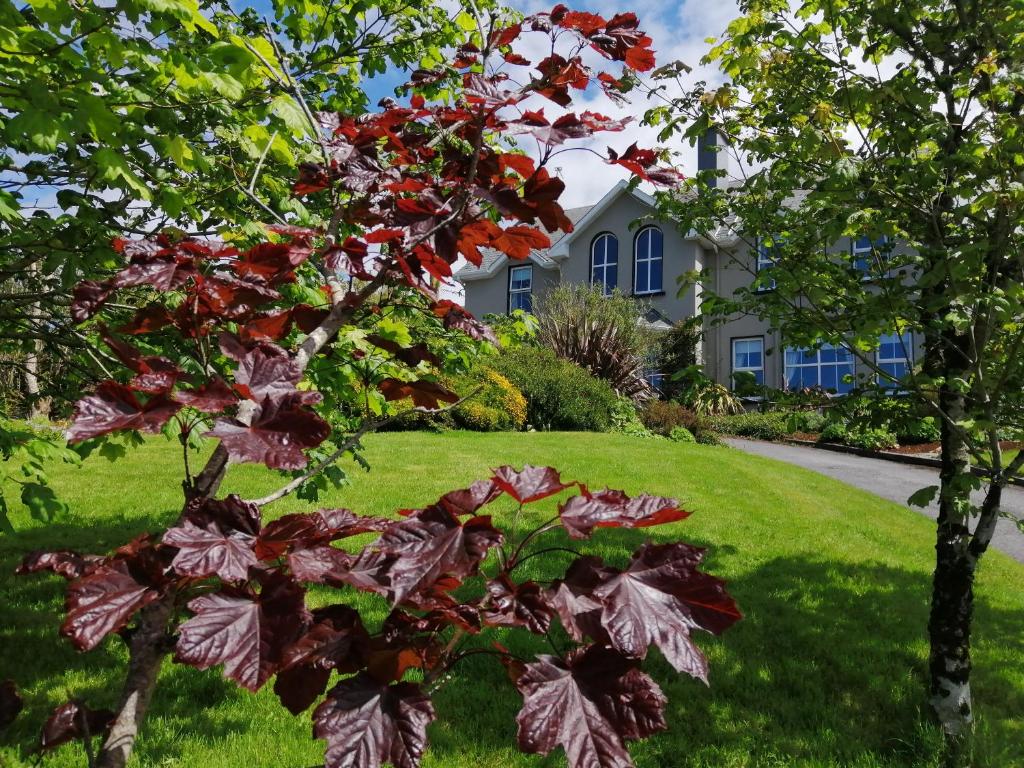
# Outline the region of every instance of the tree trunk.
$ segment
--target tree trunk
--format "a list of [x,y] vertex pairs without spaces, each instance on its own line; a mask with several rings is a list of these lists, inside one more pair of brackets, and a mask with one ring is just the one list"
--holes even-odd
[[29,401],[28,419],[49,418],[50,408],[50,398],[40,398],[39,372],[41,358],[44,348],[43,339],[36,339],[33,344],[33,351],[26,355],[24,363],[23,377],[26,395]]
[[96,768],[124,768],[132,751],[151,699],[164,658],[169,653],[168,638],[168,624],[173,612],[174,594],[169,594],[143,609],[136,629],[129,641],[129,665],[114,723],[97,757]]
[[[973,584],[977,560],[970,550],[971,479],[969,455],[962,435],[944,420],[942,431],[939,515],[937,527],[936,560],[929,625],[930,651],[929,665],[930,683],[930,704],[947,740],[947,765],[958,765],[965,755],[973,724],[970,678],[971,665],[970,640],[973,611]],[[939,395],[943,410],[953,422],[962,420],[964,412],[964,400],[961,394],[946,389]]]
[[[129,664],[113,724],[96,759],[96,768],[124,768],[131,755],[155,688],[163,661],[170,652],[170,624],[175,614],[176,593],[171,591],[141,611],[136,629],[129,639]],[[226,472],[228,462],[226,450],[219,443],[206,466],[195,479],[193,487],[186,489],[186,503],[199,498],[210,498],[217,490]]]

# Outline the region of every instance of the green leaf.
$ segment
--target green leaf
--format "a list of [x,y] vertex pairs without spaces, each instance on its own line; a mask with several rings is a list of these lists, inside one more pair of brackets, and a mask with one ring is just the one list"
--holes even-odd
[[15,530],[9,519],[8,512],[9,512],[5,497],[1,489],[0,491],[0,532],[11,534],[15,533]]
[[67,132],[59,121],[55,119],[53,115],[35,108],[27,108],[7,123],[6,131],[7,139],[12,145],[24,147],[30,150],[47,153],[55,152],[59,144],[69,138]]
[[22,486],[21,501],[28,508],[33,518],[43,522],[49,523],[67,512],[67,505],[57,499],[56,494],[49,486],[36,483],[27,483]]
[[308,132],[308,123],[304,113],[293,97],[286,95],[278,95],[271,101],[270,108],[271,112],[282,120],[289,129],[298,134],[304,134]]
[[193,161],[194,155],[191,147],[187,141],[181,136],[174,136],[167,139],[164,143],[164,154],[168,157],[173,160],[178,167],[185,171],[190,171],[194,169],[194,165]]
[[927,507],[935,498],[939,490],[938,486],[933,485],[920,489],[912,494],[908,499],[907,504],[911,506],[915,506],[921,508]]
[[112,184],[134,192],[143,199],[151,200],[151,192],[145,184],[132,170],[123,156],[108,147],[101,147],[93,156],[93,160],[96,165],[102,179]]

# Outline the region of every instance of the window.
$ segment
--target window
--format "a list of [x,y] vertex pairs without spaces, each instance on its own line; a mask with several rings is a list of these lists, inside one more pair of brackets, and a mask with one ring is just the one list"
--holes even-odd
[[883,236],[873,241],[869,236],[862,236],[851,240],[851,257],[854,268],[862,273],[870,273],[876,262],[875,253],[887,250],[888,240]]
[[650,226],[640,230],[635,239],[634,250],[634,294],[640,294],[657,293],[662,291],[663,263],[663,235],[660,229]]
[[[759,276],[763,269],[764,270],[775,266],[778,259],[778,244],[770,240],[758,239],[756,246],[756,270]],[[775,289],[776,285],[774,278],[761,281],[756,290],[761,291],[766,291]]]
[[510,267],[508,298],[509,312],[519,309],[528,312],[532,311],[532,279],[533,269],[532,265]]
[[798,390],[808,388],[818,388],[842,394],[850,392],[854,384],[843,380],[848,376],[852,376],[854,372],[854,361],[852,352],[847,347],[825,344],[818,350],[791,348],[785,349],[785,387],[790,390]]
[[603,295],[610,296],[617,285],[618,249],[618,239],[610,233],[602,233],[593,241],[591,253],[591,284],[601,287]]
[[735,385],[735,373],[748,373],[753,374],[755,380],[758,385],[764,385],[764,343],[762,337],[736,339],[732,340],[732,372]]
[[907,332],[900,335],[895,333],[882,335],[876,355],[876,364],[887,376],[878,375],[878,382],[882,387],[896,388],[898,384],[911,370],[913,355],[913,333]]
[[658,367],[658,357],[657,353],[652,353],[645,358],[644,377],[648,384],[660,395],[663,391],[667,377]]

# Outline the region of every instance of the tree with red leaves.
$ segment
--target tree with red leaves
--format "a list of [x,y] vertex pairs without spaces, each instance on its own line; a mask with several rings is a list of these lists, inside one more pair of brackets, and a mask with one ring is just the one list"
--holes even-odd
[[[44,748],[74,739],[102,738],[94,765],[120,768],[129,758],[165,656],[200,669],[221,667],[225,676],[253,692],[269,682],[293,714],[314,706],[314,735],[327,743],[326,766],[418,766],[435,713],[430,695],[462,658],[486,652],[501,659],[524,700],[518,720],[520,748],[544,754],[561,745],[573,766],[631,766],[625,744],[665,728],[665,696],[639,664],[655,645],[677,670],[707,681],[707,661],[690,637],[696,629],[718,634],[740,617],[721,581],[698,570],[704,551],[684,544],[645,544],[622,569],[544,538],[586,539],[598,528],[655,526],[687,517],[674,499],[587,489],[548,467],[498,468],[492,476],[389,521],[334,508],[263,522],[261,508],[303,488],[355,449],[362,435],[393,417],[383,414],[355,424],[337,419],[339,365],[366,357],[368,346],[389,356],[391,363],[348,385],[347,397],[365,402],[410,400],[419,411],[438,412],[460,401],[431,375],[441,360],[424,340],[391,338],[377,321],[388,302],[411,302],[445,330],[485,339],[490,330],[436,290],[460,255],[479,264],[482,249],[497,249],[515,260],[549,244],[547,232],[572,229],[558,201],[564,185],[544,168],[557,146],[626,125],[589,111],[550,120],[524,103],[540,96],[566,108],[590,84],[619,93],[619,79],[589,70],[580,54],[588,47],[637,71],[653,67],[653,52],[632,13],[608,19],[559,7],[518,21],[487,18],[444,68],[413,73],[407,106],[388,101],[375,114],[319,116],[321,162],[303,165],[295,195],[329,195],[333,214],[321,229],[274,223],[270,240],[245,247],[169,235],[114,244],[127,264],[108,280],[83,283],[75,290],[74,316],[86,323],[114,299],[148,298],[126,324],[99,333],[125,370],[79,401],[68,435],[72,442],[100,440],[115,432],[176,430],[185,446],[196,433],[216,439],[217,446],[201,471],[184,466],[182,514],[167,531],[138,537],[105,557],[56,551],[27,556],[22,572],[54,571],[70,581],[62,633],[78,650],[91,650],[115,633],[128,645],[129,661],[120,702],[114,712],[93,712],[77,699],[59,707],[44,728]],[[284,485],[261,499],[216,498],[228,465],[253,462],[291,475]],[[521,537],[502,529],[483,509],[506,497],[521,507],[565,494],[552,519]],[[490,627],[517,627],[547,638],[551,653],[529,661],[481,638]],[[666,184],[678,178],[650,151],[633,147],[607,157],[644,179]],[[553,549],[577,555],[562,575],[544,583],[517,579],[520,564]],[[391,609],[381,626],[368,626],[344,598],[349,589],[377,594]],[[528,32],[548,37],[551,54],[535,65],[511,49]],[[507,150],[506,136],[532,134],[541,148],[538,160]],[[339,602],[311,610],[305,602],[309,584],[337,589]],[[296,288],[300,276],[321,281],[322,301]],[[372,539],[360,549],[334,545],[367,533]],[[557,618],[570,639],[561,645],[550,631]]]

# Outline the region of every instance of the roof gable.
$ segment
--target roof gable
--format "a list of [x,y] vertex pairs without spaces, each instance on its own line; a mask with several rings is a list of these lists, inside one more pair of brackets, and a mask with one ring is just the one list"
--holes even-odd
[[[482,259],[480,266],[467,264],[460,268],[454,276],[461,281],[486,279],[494,275],[510,261],[506,254],[492,249],[481,249]],[[542,269],[554,269],[558,266],[550,257],[550,251],[568,235],[558,230],[554,232],[544,230],[552,240],[552,246],[546,249],[535,249],[531,251],[527,259]],[[576,228],[578,222],[586,216],[593,206],[585,206],[566,210],[565,214]]]

